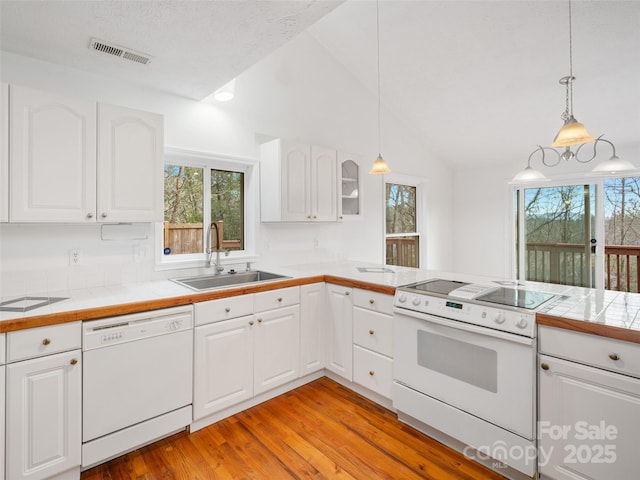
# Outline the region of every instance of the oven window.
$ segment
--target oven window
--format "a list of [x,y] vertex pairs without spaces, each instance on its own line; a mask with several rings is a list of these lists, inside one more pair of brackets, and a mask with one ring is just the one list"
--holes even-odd
[[494,350],[442,336],[418,330],[418,365],[494,393],[497,393],[497,352]]

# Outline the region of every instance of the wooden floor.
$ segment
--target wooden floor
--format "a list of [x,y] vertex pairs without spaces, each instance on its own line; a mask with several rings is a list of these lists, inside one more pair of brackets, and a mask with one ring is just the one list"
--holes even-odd
[[306,478],[319,479],[438,479],[498,479],[503,477],[471,461],[398,421],[395,414],[325,377],[191,434],[182,432],[84,472],[80,480],[118,479],[156,480],[268,479],[273,480]]

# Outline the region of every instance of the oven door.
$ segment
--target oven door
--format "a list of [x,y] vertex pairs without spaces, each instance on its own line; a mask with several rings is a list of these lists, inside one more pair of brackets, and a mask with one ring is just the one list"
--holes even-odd
[[535,339],[515,335],[422,313],[396,309],[394,319],[394,377],[395,381],[461,410],[513,432],[529,440],[534,439],[535,373]]

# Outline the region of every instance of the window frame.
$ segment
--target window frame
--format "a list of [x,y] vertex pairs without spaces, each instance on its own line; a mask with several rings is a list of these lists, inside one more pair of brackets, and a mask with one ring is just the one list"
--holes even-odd
[[[256,260],[257,256],[256,251],[257,241],[256,236],[259,210],[257,206],[259,173],[257,167],[258,163],[256,159],[245,158],[172,147],[166,147],[165,152],[163,166],[167,164],[199,168],[203,169],[203,182],[208,188],[203,191],[210,192],[211,176],[211,169],[241,172],[244,174],[244,250],[230,251],[228,256],[222,256],[222,263],[230,264]],[[157,270],[167,270],[194,267],[203,267],[206,259],[205,252],[199,253],[172,255],[164,255],[164,245],[163,222],[157,222],[155,228],[155,237],[154,248]],[[207,202],[206,193],[203,199],[203,226],[211,223],[211,205]]]
[[[416,268],[426,269],[426,243],[423,229],[425,224],[426,210],[425,200],[426,198],[425,189],[426,179],[419,177],[393,173],[385,174],[382,183],[383,213],[382,232],[383,230],[382,247],[382,252],[383,264],[387,265],[386,252],[386,241],[387,237],[395,237],[418,236],[418,264]],[[416,188],[416,232],[388,235],[386,231],[386,213],[387,209],[386,186],[387,183],[404,185]],[[388,265],[394,267],[396,265]]]

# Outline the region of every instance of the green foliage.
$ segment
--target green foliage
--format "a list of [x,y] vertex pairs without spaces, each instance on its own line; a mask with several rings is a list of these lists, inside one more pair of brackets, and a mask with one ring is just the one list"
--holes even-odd
[[244,174],[240,172],[236,172],[216,170],[211,170],[211,217],[212,221],[224,220],[223,237],[224,240],[240,240],[242,245],[244,229]]

